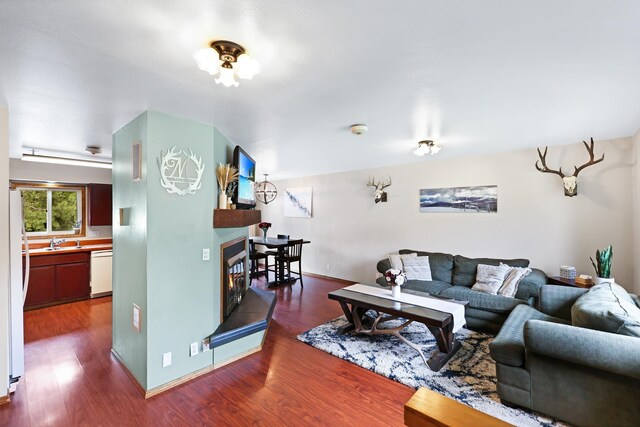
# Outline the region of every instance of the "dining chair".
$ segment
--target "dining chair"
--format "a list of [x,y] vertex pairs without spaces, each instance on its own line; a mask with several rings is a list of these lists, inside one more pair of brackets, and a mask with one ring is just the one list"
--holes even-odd
[[[251,286],[252,280],[254,278],[256,278],[263,274],[265,275],[267,283],[268,281],[268,257],[266,253],[262,252],[256,250],[256,246],[252,239],[249,242],[249,256],[251,265],[250,269],[249,280],[249,286]],[[259,270],[259,260],[265,260],[265,265],[262,271]]]
[[[269,250],[264,252],[267,256],[266,265],[267,270],[271,267],[273,267],[274,274],[277,276],[278,275],[277,268],[277,264],[274,259],[278,256],[278,251],[274,250]],[[288,240],[290,239],[290,235],[278,234],[277,237],[278,240]],[[274,260],[274,264],[270,264],[268,256],[272,256]],[[285,248],[285,253],[288,249],[289,248]]]
[[302,271],[301,266],[301,255],[303,243],[303,239],[298,240],[290,240],[289,243],[288,249],[281,257],[276,255],[276,262],[284,261],[285,266],[288,280],[291,281],[291,264],[297,262],[298,264],[298,270],[299,271],[295,272],[300,280],[301,287],[303,287]]

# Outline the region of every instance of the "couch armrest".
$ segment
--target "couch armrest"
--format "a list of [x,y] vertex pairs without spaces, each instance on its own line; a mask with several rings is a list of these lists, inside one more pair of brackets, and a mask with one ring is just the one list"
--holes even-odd
[[379,261],[378,260],[377,267],[377,271],[382,274],[384,274],[387,270],[391,269],[391,264],[388,258],[386,258]]
[[525,352],[566,361],[572,363],[629,377],[640,379],[640,338],[627,336],[538,320],[530,320],[525,323],[524,332]]
[[540,289],[546,284],[547,278],[546,274],[541,270],[533,268],[530,274],[524,277],[518,286],[518,289],[515,297],[527,301],[531,298],[539,299]]
[[539,310],[544,313],[552,316],[567,320],[571,320],[571,308],[578,297],[587,292],[587,290],[582,288],[577,288],[565,286],[546,285],[541,288],[539,303]]
[[376,279],[376,283],[381,286],[384,287],[388,287],[388,285],[384,277],[379,277]]

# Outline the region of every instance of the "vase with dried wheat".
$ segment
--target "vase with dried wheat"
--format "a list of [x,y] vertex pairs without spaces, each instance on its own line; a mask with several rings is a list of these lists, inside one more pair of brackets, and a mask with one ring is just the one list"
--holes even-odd
[[234,167],[229,164],[218,164],[216,171],[216,177],[218,182],[220,194],[219,195],[218,209],[227,209],[227,196],[226,191],[229,185],[233,182],[237,181],[238,177],[238,169]]

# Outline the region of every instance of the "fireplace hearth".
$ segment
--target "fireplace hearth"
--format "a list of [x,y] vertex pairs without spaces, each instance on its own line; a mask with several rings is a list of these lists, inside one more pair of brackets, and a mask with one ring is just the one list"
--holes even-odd
[[247,259],[246,244],[246,240],[244,237],[222,244],[221,247],[221,285],[222,290],[221,313],[221,320],[224,321],[240,303],[246,291],[246,263]]

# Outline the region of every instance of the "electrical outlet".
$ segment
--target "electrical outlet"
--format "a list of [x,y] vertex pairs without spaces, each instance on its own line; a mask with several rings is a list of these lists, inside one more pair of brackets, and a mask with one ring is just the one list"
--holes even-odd
[[202,251],[202,259],[203,261],[207,261],[210,260],[210,249],[208,248],[204,248]]
[[208,337],[202,340],[202,351],[205,352],[209,350],[210,350],[210,338]]
[[170,352],[166,352],[168,353],[164,353],[162,359],[162,367],[164,368],[170,366],[172,362],[172,353]]
[[194,342],[190,344],[190,357],[192,357],[198,354],[198,342]]
[[326,271],[330,271],[331,267],[332,266],[328,263],[327,262],[325,269],[326,267]]

